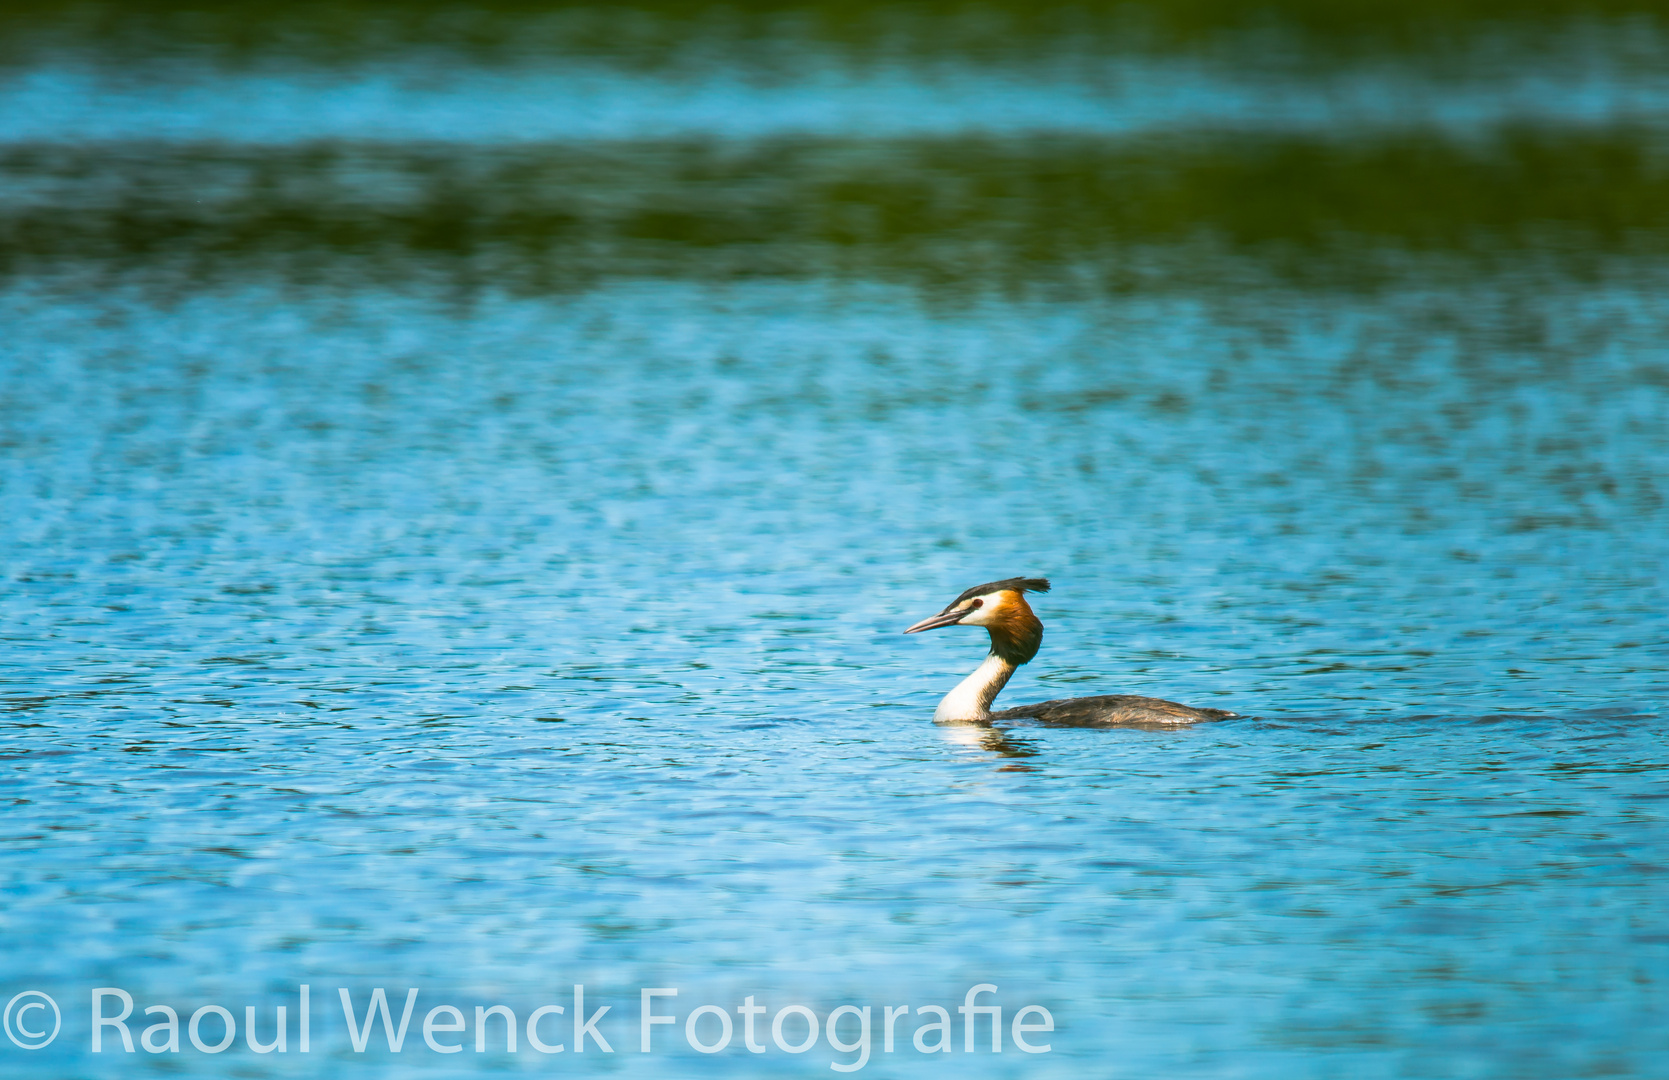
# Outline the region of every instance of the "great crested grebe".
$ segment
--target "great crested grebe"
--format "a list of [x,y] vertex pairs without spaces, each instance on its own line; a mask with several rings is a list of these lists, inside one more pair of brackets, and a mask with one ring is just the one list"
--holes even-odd
[[1068,726],[1177,725],[1237,716],[1227,710],[1191,707],[1160,699],[1127,695],[1106,695],[1053,700],[991,712],[990,705],[1018,667],[1033,659],[1040,647],[1044,627],[1024,598],[1025,591],[1049,592],[1049,580],[1038,578],[1011,578],[969,588],[939,614],[920,621],[903,632],[909,634],[952,625],[985,627],[991,639],[990,653],[978,668],[942,699],[934,714],[935,722],[977,722],[1029,718],[1048,724]]

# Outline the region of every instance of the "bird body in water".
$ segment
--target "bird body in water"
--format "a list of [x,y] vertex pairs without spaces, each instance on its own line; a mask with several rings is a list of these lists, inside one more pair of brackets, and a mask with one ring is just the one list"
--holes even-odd
[[1226,710],[1190,707],[1161,699],[1129,695],[1106,695],[1054,700],[995,711],[989,707],[1018,667],[1032,660],[1041,646],[1043,625],[1025,600],[1025,592],[1049,592],[1050,582],[1040,578],[1013,578],[976,586],[964,592],[941,612],[906,629],[906,634],[949,626],[978,626],[987,629],[991,643],[987,659],[941,701],[934,715],[935,722],[981,722],[1027,718],[1062,726],[1179,725],[1237,716]]

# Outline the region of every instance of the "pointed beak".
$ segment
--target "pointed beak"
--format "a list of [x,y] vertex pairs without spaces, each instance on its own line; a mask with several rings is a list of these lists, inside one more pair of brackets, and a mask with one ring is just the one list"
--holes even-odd
[[923,620],[906,629],[903,633],[910,634],[932,629],[954,625],[970,612],[972,608],[959,608],[947,610]]

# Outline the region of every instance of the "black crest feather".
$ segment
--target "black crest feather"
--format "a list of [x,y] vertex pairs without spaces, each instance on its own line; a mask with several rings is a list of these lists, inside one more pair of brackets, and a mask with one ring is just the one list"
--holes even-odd
[[1051,586],[1047,578],[1025,578],[1017,577],[979,585],[965,591],[953,602],[951,606],[971,598],[1003,590],[1022,592],[1048,592]]

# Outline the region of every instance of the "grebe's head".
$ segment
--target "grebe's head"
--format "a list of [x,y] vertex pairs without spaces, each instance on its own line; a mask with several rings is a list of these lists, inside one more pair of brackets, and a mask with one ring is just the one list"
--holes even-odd
[[1040,578],[1012,578],[976,586],[965,591],[941,612],[917,623],[905,630],[906,634],[955,625],[984,627],[991,633],[992,651],[1016,664],[1025,664],[1035,655],[1041,642],[1042,626],[1022,595],[1027,591],[1046,592],[1050,589],[1049,580]]

